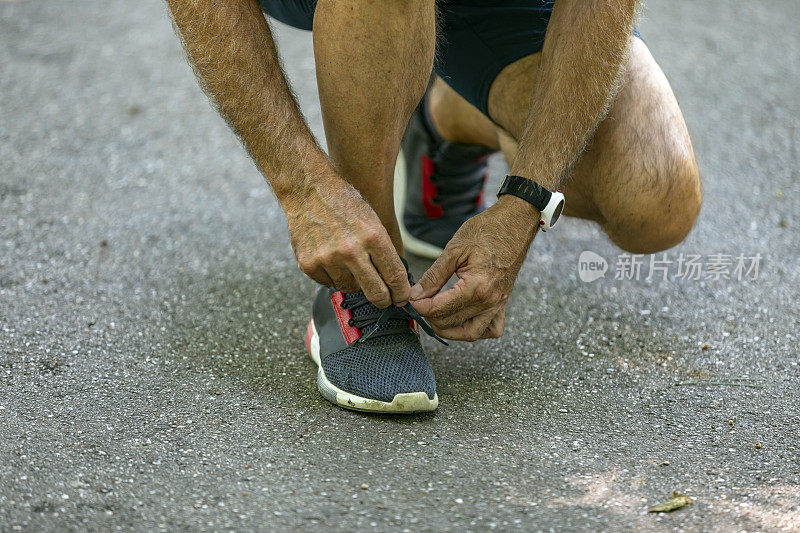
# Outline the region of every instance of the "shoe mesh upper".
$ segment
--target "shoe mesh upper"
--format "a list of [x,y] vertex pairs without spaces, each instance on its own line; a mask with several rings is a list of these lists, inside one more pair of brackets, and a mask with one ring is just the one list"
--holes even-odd
[[431,400],[436,394],[435,377],[416,334],[409,329],[408,333],[389,335],[354,343],[343,350],[330,354],[322,360],[322,366],[328,380],[337,387],[345,391],[365,398],[391,402],[396,394],[415,392],[425,392]]
[[[436,394],[435,379],[418,337],[410,328],[408,318],[390,318],[381,327],[383,331],[400,329],[401,333],[391,333],[355,342],[346,348],[322,358],[322,366],[328,380],[337,387],[345,391],[365,398],[391,402],[396,394],[415,392],[425,392],[431,400]],[[353,317],[356,318],[381,311],[373,305],[367,302],[352,309]],[[345,301],[363,298],[363,293],[345,293]],[[362,335],[366,335],[376,325],[372,324],[362,329]]]

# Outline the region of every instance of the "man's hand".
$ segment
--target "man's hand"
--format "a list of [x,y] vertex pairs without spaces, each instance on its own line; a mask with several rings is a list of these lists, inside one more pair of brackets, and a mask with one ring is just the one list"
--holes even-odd
[[[503,333],[506,305],[518,273],[536,231],[539,214],[533,206],[513,196],[505,195],[492,207],[470,219],[459,229],[440,256],[411,290],[412,305],[426,318],[439,335],[449,339],[473,341],[481,339],[500,337]],[[451,289],[438,293],[454,273],[460,278]]]
[[378,216],[353,186],[343,180],[331,170],[331,179],[324,180],[325,185],[312,187],[299,198],[283,202],[289,226],[290,239],[301,270],[317,282],[346,292],[363,291],[368,300],[380,308],[384,308],[392,304],[403,305],[409,301],[410,286],[405,268]]

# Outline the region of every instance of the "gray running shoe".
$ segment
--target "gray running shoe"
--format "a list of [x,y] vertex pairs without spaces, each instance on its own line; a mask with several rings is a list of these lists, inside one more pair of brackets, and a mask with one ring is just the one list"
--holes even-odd
[[317,382],[319,391],[325,399],[346,409],[387,413],[409,413],[435,410],[438,405],[435,378],[420,341],[417,325],[430,335],[438,339],[431,328],[410,304],[402,308],[392,306],[381,310],[369,302],[362,292],[345,293],[334,288],[320,287],[315,296],[312,315],[305,337],[306,349],[318,367]]
[[425,98],[412,115],[404,135],[395,170],[394,185],[395,209],[405,249],[409,252],[419,256],[435,259],[440,255],[443,249],[461,225],[469,218],[484,210],[483,189],[487,176],[487,159],[495,151],[482,145],[447,142],[430,126],[431,122],[426,115]]

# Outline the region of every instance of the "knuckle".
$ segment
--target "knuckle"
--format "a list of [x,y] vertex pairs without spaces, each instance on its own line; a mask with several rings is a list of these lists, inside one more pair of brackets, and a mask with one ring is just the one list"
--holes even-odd
[[347,240],[340,245],[337,250],[338,254],[343,257],[348,258],[352,258],[356,257],[360,248],[358,244],[351,240]]
[[389,306],[392,302],[389,292],[384,288],[372,288],[367,291],[365,290],[367,297],[373,304],[380,308],[384,308]]
[[361,240],[365,243],[371,246],[379,246],[383,241],[381,233],[375,228],[369,226],[363,230],[361,234]]
[[349,283],[351,284],[340,287],[337,284],[337,289],[338,289],[344,292],[356,292],[359,290],[358,285],[357,285],[353,283]]
[[316,272],[311,272],[313,273],[307,274],[309,278],[318,283],[322,285],[328,286],[331,282],[330,280],[320,274]]
[[408,282],[405,272],[397,269],[396,269],[389,273],[386,280],[390,285],[395,286],[403,286],[409,283]]
[[406,288],[399,288],[401,289],[396,289],[394,295],[393,293],[393,298],[396,303],[401,303],[408,302],[410,298],[410,289]]
[[337,289],[342,290],[346,292],[352,292],[356,290],[358,286],[354,279],[351,275],[340,275],[335,281]]
[[397,291],[399,295],[406,299],[410,298],[411,288],[411,284],[406,279],[397,287]]
[[307,257],[303,256],[304,257],[298,257],[298,264],[301,270],[305,273],[309,273],[314,270],[315,265],[311,259]]
[[333,263],[335,260],[335,254],[333,250],[329,248],[324,248],[319,250],[316,254],[314,262],[318,265],[324,265]]
[[499,338],[503,335],[504,331],[504,323],[501,321],[500,323],[496,325],[493,329],[494,338]]
[[310,262],[304,265],[301,265],[301,271],[308,276],[318,281],[325,278],[325,272],[316,262]]
[[493,302],[496,298],[496,294],[491,288],[484,284],[481,284],[476,287],[474,294],[474,298],[480,301],[489,302]]
[[376,298],[373,302],[373,304],[377,307],[381,309],[384,309],[388,307],[392,304],[392,302],[390,298],[381,296],[381,297]]

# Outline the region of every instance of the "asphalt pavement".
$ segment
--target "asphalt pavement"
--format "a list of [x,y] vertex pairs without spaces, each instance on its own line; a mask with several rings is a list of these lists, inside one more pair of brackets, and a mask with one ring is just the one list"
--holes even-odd
[[[438,381],[441,406],[433,415],[388,418],[342,411],[323,400],[315,388],[315,368],[302,347],[313,285],[297,270],[280,208],[241,146],[198,88],[160,2],[4,0],[0,3],[0,531],[107,530],[618,530],[769,531],[800,529],[800,313],[800,253],[800,11],[795,0],[748,2],[651,0],[638,27],[670,80],[685,113],[703,174],[705,202],[698,224],[685,242],[663,255],[628,258],[588,221],[564,220],[554,232],[537,239],[516,285],[503,339],[447,347],[425,340]],[[310,125],[321,136],[310,34],[275,25],[285,63]],[[677,490],[693,503],[667,515],[646,512]],[[595,281],[581,281],[578,259],[584,251],[584,278],[606,269]],[[504,173],[503,162],[494,160],[493,183]],[[418,276],[427,263],[413,261]]]

